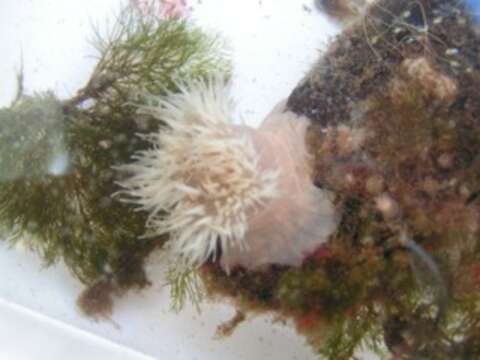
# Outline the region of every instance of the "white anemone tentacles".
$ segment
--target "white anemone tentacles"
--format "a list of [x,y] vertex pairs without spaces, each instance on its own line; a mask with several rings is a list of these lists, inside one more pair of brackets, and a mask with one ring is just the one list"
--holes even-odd
[[228,85],[222,80],[213,80],[205,82],[195,82],[180,86],[180,91],[163,98],[155,98],[155,105],[143,106],[139,109],[153,116],[165,124],[158,132],[144,136],[151,144],[151,148],[135,155],[133,163],[120,166],[119,170],[129,173],[129,177],[120,183],[124,200],[134,203],[149,213],[147,224],[148,234],[154,236],[168,233],[170,237],[167,246],[169,251],[188,266],[195,267],[201,265],[209,259],[217,257],[219,248],[224,255],[232,248],[246,248],[245,235],[248,229],[248,219],[250,215],[260,210],[265,203],[277,196],[279,172],[274,167],[260,168],[259,155],[245,127],[231,125],[231,117],[233,106]]

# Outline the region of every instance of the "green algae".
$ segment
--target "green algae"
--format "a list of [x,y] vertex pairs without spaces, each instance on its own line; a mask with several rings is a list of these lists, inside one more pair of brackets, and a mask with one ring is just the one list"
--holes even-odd
[[162,124],[158,120],[137,113],[137,109],[148,97],[175,91],[179,81],[206,78],[222,72],[228,77],[229,64],[224,52],[225,44],[216,35],[208,35],[185,20],[166,20],[143,16],[128,7],[121,14],[106,35],[98,35],[94,42],[98,52],[98,62],[85,86],[72,99],[60,100],[52,92],[24,95],[19,84],[20,94],[11,107],[0,110],[0,222],[5,238],[13,245],[20,242],[38,254],[49,265],[62,261],[87,288],[79,300],[79,305],[89,315],[95,316],[96,311],[108,316],[111,295],[120,294],[131,288],[142,288],[150,284],[142,265],[149,253],[163,244],[166,237],[154,238],[144,237],[146,215],[119,201],[114,195],[120,188],[115,184],[123,176],[114,170],[115,166],[128,162],[134,153],[147,147],[148,143],[136,135],[157,130]]

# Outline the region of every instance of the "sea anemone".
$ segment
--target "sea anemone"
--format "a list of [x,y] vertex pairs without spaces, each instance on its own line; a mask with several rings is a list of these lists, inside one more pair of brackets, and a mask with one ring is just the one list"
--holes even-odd
[[[232,124],[233,103],[228,85],[222,80],[215,80],[179,85],[180,91],[161,98],[152,99],[151,105],[141,107],[140,111],[150,114],[165,124],[158,132],[144,136],[151,144],[151,148],[135,155],[133,163],[118,167],[129,175],[120,185],[125,189],[121,192],[123,200],[136,204],[149,214],[147,225],[149,237],[168,233],[167,250],[179,261],[190,267],[197,267],[209,260],[215,261],[220,255],[223,268],[227,270],[238,265],[253,269],[265,264],[278,263],[284,264],[297,263],[324,241],[334,225],[333,207],[322,191],[314,188],[307,170],[307,159],[304,142],[306,124],[303,120],[290,127],[291,113],[283,114],[277,109],[259,129]],[[307,245],[302,245],[301,238],[308,238]],[[318,214],[325,216],[329,221],[322,221]],[[323,231],[317,231],[319,224]]]

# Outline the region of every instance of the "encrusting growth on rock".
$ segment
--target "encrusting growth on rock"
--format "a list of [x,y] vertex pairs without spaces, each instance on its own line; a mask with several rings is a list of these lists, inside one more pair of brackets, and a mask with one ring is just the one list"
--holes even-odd
[[[237,267],[228,277],[214,264],[208,264],[201,271],[208,294],[213,297],[220,295],[231,298],[245,314],[274,311],[276,315],[294,319],[299,332],[306,336],[315,351],[327,359],[352,359],[359,347],[366,347],[384,357],[407,359],[471,359],[480,357],[479,307],[480,291],[480,205],[479,201],[480,105],[479,20],[471,1],[423,0],[376,0],[338,36],[326,53],[299,84],[287,100],[285,111],[294,113],[297,119],[308,118],[311,123],[306,132],[307,150],[312,156],[313,184],[328,192],[339,219],[335,230],[326,241],[296,266],[273,264],[259,273]],[[352,2],[324,2],[320,3],[342,6]]]

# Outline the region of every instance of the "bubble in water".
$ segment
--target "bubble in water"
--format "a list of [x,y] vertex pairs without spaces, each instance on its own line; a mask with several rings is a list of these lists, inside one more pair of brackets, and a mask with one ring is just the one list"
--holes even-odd
[[67,170],[69,162],[68,155],[67,153],[62,151],[58,153],[54,156],[48,169],[49,173],[55,176],[59,176],[65,174]]

